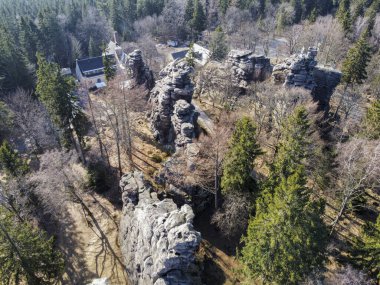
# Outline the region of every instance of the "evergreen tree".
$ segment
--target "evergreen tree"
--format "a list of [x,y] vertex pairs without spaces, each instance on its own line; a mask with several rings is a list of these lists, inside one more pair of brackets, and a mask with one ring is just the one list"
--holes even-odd
[[291,4],[294,9],[294,23],[299,23],[301,21],[302,17],[302,7],[301,0],[291,0]]
[[198,0],[194,0],[194,9],[193,16],[191,21],[191,25],[194,31],[198,33],[198,34],[205,30],[206,29],[207,21],[207,20],[202,3]]
[[367,41],[368,35],[368,31],[364,31],[357,42],[348,50],[347,55],[343,62],[342,67],[342,82],[345,83],[343,94],[341,97],[333,117],[336,118],[343,101],[343,99],[346,94],[349,85],[358,84],[362,84],[365,79],[367,79],[367,73],[366,69],[371,57],[371,50],[369,45]]
[[111,58],[110,56],[104,55],[103,58],[104,72],[106,80],[109,81],[115,76],[116,72],[115,68],[112,66],[115,64]]
[[7,141],[4,141],[2,145],[0,147],[0,166],[8,175],[15,176],[19,176],[25,174],[28,170],[28,166],[26,162],[20,157],[19,153],[14,150],[13,149]]
[[45,285],[56,284],[58,278],[62,275],[64,266],[64,261],[61,254],[54,249],[54,243],[53,238],[48,238],[46,234],[32,226],[26,222],[17,222],[14,216],[0,205],[0,284],[16,284]]
[[191,43],[189,47],[189,49],[186,56],[186,60],[189,65],[189,66],[194,67],[195,65],[195,56],[194,52],[193,43]]
[[308,113],[304,107],[298,107],[289,117],[284,124],[282,130],[281,139],[276,151],[277,152],[275,160],[270,167],[271,171],[270,176],[270,181],[274,187],[281,181],[282,177],[286,178],[294,172],[293,166],[298,167],[299,164],[306,165],[306,161],[310,154],[310,142],[308,138],[310,135],[310,123],[308,120]]
[[376,99],[371,105],[368,109],[366,114],[365,123],[365,133],[368,138],[373,139],[379,139],[380,137],[380,99]]
[[68,47],[65,39],[65,35],[58,21],[58,18],[55,12],[51,9],[47,8],[42,11],[38,14],[38,22],[40,33],[40,42],[42,43],[44,53],[46,57],[59,63],[63,65],[66,65],[68,61],[67,55]]
[[0,25],[0,91],[10,91],[19,87],[27,90],[32,89],[34,84],[32,75],[30,70],[27,65],[27,61],[25,59],[22,52],[16,44],[13,38],[5,28]]
[[225,14],[229,6],[230,2],[229,0],[219,0],[219,7],[223,15]]
[[223,164],[223,174],[221,182],[222,190],[224,193],[229,192],[247,192],[254,193],[257,189],[256,181],[252,176],[255,158],[263,153],[262,152],[256,140],[256,128],[253,122],[248,117],[244,117],[237,121],[230,143],[230,148],[225,157]]
[[211,55],[212,59],[221,61],[222,60],[226,57],[228,53],[228,49],[225,38],[225,35],[221,27],[219,25],[212,35],[211,43],[210,45]]
[[242,240],[245,245],[242,251],[241,259],[245,266],[245,272],[248,276],[256,278],[260,277],[267,282],[273,282],[277,284],[297,284],[312,272],[321,268],[325,259],[325,251],[327,244],[328,231],[323,222],[324,207],[322,201],[313,201],[310,197],[311,190],[306,187],[307,182],[304,165],[292,166],[294,170],[290,176],[282,178],[273,195],[266,197],[265,202],[258,201],[256,208],[256,215],[249,223],[247,234]]
[[359,39],[352,48],[350,48],[344,61],[343,60],[342,73],[342,81],[347,85],[356,83],[357,84],[362,84],[365,79],[367,79],[367,74],[366,69],[369,61],[371,57],[371,50],[367,41],[368,33],[364,32]]
[[123,21],[126,10],[124,5],[124,1],[120,0],[111,0],[110,5],[110,20],[113,28],[118,34],[122,35],[123,33],[124,19]]
[[24,54],[30,63],[34,64],[38,63],[37,62],[36,54],[40,45],[38,41],[39,37],[39,32],[37,27],[33,22],[33,21],[24,17],[21,17],[20,22],[20,28],[19,39],[22,50]]
[[88,53],[90,57],[93,57],[98,56],[100,54],[101,50],[96,44],[93,38],[91,36],[89,40]]
[[244,244],[241,259],[245,266],[245,273],[252,278],[260,277],[267,282],[272,282],[278,284],[297,284],[314,271],[321,268],[325,259],[325,249],[327,245],[328,232],[322,218],[324,211],[324,202],[311,199],[311,191],[307,186],[307,177],[303,160],[306,156],[308,143],[305,138],[309,130],[309,125],[306,119],[306,111],[300,107],[289,119],[285,128],[275,162],[271,169],[270,182],[266,184],[262,196],[256,202],[256,216],[250,220],[247,234],[242,240]]
[[[76,124],[74,123],[79,115],[79,111],[77,101],[73,100],[75,84],[72,78],[63,77],[60,72],[60,67],[56,64],[47,62],[41,55],[37,55],[38,61],[38,65],[37,76],[38,78],[36,91],[41,101],[45,106],[54,124],[60,132],[60,140],[67,148],[74,142],[72,125],[74,126],[74,130],[79,137],[82,130],[82,128],[75,127]],[[82,121],[83,117],[81,114],[80,116]]]
[[192,20],[194,12],[194,0],[187,0],[185,10],[184,18],[185,22],[189,23]]
[[362,234],[359,239],[357,239],[355,247],[356,248],[355,257],[356,261],[362,266],[364,267],[374,275],[380,280],[380,214],[377,218],[376,224],[369,222],[363,227]]
[[338,20],[342,26],[344,31],[346,35],[351,32],[351,28],[352,22],[350,10],[350,0],[340,0],[339,5],[336,16]]

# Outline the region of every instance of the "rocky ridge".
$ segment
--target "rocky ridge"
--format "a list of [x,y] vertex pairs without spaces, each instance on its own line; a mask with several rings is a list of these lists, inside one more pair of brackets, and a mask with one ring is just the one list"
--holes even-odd
[[120,222],[120,233],[119,238],[128,276],[131,284],[144,285],[161,285],[166,284],[173,285],[182,284],[180,285],[200,284],[200,271],[195,259],[195,253],[199,246],[201,239],[200,233],[194,230],[192,223],[194,217],[194,213],[189,205],[184,205],[179,209],[171,199],[159,200],[151,185],[145,181],[141,172],[132,172],[121,177],[120,186],[122,190],[123,210],[123,215]]
[[159,74],[161,78],[156,84],[155,88],[150,92],[150,100],[152,104],[152,111],[150,115],[151,125],[155,138],[163,145],[170,145],[174,143],[176,147],[181,147],[191,142],[194,136],[194,131],[197,118],[197,113],[194,107],[191,103],[194,89],[194,84],[191,82],[190,75],[194,70],[184,61],[174,61],[162,70]]

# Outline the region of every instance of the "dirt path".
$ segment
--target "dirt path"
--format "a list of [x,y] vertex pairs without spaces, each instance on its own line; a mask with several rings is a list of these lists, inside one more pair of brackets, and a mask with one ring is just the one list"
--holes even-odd
[[80,204],[70,204],[67,214],[66,224],[62,228],[59,240],[59,244],[65,255],[66,267],[66,272],[63,279],[62,284],[73,284],[77,285],[90,283],[92,279],[103,277],[107,277],[112,285],[120,285],[127,284],[126,276],[118,244],[118,223],[120,215],[120,210],[116,209],[107,199],[96,194],[86,194],[82,197],[87,207],[86,216]]

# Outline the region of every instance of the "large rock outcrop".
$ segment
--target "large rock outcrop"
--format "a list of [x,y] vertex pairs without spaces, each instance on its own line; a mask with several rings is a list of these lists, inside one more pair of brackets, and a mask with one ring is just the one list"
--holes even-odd
[[317,66],[318,62],[316,60],[317,52],[318,52],[316,48],[309,47],[307,53],[302,52],[298,54],[293,55],[282,62],[274,66],[272,76],[274,82],[282,84],[288,87],[301,87],[310,90],[314,100],[318,101],[319,105],[323,110],[328,111],[330,98],[336,86],[340,83],[341,73],[338,71]]
[[155,83],[153,73],[145,63],[144,63],[141,50],[137,49],[127,55],[126,60],[126,65],[130,72],[133,79],[135,80],[136,84],[140,85],[145,84],[145,85],[149,90],[153,88]]
[[194,136],[194,127],[197,118],[197,114],[194,107],[191,103],[194,89],[194,86],[190,78],[190,74],[194,70],[184,61],[174,61],[160,72],[161,80],[157,81],[155,88],[151,91],[150,98],[152,104],[151,125],[155,138],[163,145],[170,145],[174,143],[176,147],[180,147],[187,143],[191,142]]
[[317,48],[309,48],[307,53],[302,52],[299,54],[295,54],[288,58],[283,62],[274,66],[272,76],[275,82],[284,83],[285,86],[303,87],[310,90],[314,89],[316,85],[314,78],[314,69],[317,65],[315,58],[317,54]]
[[194,216],[191,206],[185,205],[178,209],[175,203],[170,199],[159,200],[156,193],[152,191],[151,185],[145,181],[141,172],[135,172],[123,175],[120,184],[122,190],[123,214],[120,224],[120,241],[122,253],[125,261],[126,271],[132,285],[161,285],[166,284],[173,285],[182,284],[180,285],[201,284],[199,275],[200,271],[195,259],[195,253],[199,246],[201,239],[200,233],[194,230],[192,223]]
[[270,59],[260,55],[253,55],[253,52],[249,50],[231,50],[228,55],[227,62],[231,69],[232,75],[233,80],[235,85],[244,88],[246,88],[250,82],[255,81],[263,81],[271,76],[271,69]]

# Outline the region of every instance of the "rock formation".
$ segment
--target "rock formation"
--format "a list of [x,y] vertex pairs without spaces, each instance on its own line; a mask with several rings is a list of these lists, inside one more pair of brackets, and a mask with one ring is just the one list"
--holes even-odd
[[161,80],[157,81],[155,88],[151,91],[150,98],[152,104],[151,125],[155,137],[161,144],[168,145],[174,143],[178,148],[190,142],[194,136],[194,127],[197,117],[194,106],[191,104],[194,87],[190,78],[190,73],[194,70],[184,61],[174,61],[160,72]]
[[130,71],[133,79],[135,80],[136,84],[140,85],[145,84],[145,85],[148,89],[152,89],[153,88],[155,83],[153,73],[149,68],[144,62],[142,57],[142,53],[141,51],[137,49],[127,55],[126,60],[126,65],[127,67]]
[[175,203],[170,199],[159,200],[156,193],[152,191],[151,185],[145,181],[141,172],[136,172],[123,175],[120,184],[122,190],[123,214],[120,224],[120,244],[126,267],[127,274],[132,284],[144,285],[179,284],[185,285],[200,284],[200,271],[195,259],[195,255],[201,240],[200,233],[194,230],[192,223],[194,216],[191,206],[185,205],[178,209]]
[[309,48],[307,54],[303,53],[293,55],[282,63],[278,64],[274,66],[272,76],[275,82],[285,83],[283,84],[287,86],[303,87],[307,89],[312,90],[315,88],[316,84],[314,80],[314,69],[317,65],[315,58],[317,54],[317,48]]
[[237,86],[241,87],[246,88],[248,84],[252,81],[263,81],[269,77],[271,73],[271,66],[269,58],[262,56],[253,55],[253,52],[249,50],[232,50],[228,55],[227,63],[230,65],[233,77],[234,82]]
[[327,111],[328,109],[330,98],[335,88],[339,84],[341,77],[341,73],[335,70],[328,69],[317,66],[316,55],[317,57],[317,49],[309,47],[306,55],[303,51],[299,54],[292,55],[283,62],[274,66],[272,76],[274,82],[284,84],[284,86],[293,87],[301,87],[310,90],[314,99],[318,101],[320,107]]

